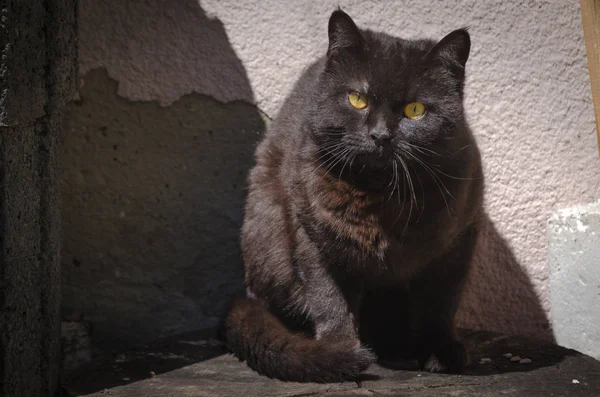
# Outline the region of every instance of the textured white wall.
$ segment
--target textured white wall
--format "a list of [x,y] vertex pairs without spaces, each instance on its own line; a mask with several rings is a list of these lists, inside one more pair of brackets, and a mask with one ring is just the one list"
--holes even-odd
[[[534,310],[548,311],[546,222],[554,211],[563,207],[591,202],[600,197],[600,167],[596,142],[593,109],[579,9],[578,0],[487,0],[410,2],[406,1],[333,1],[225,0],[185,1],[173,8],[160,1],[128,2],[129,12],[115,13],[112,2],[84,0],[82,4],[81,73],[103,66],[119,84],[119,94],[131,100],[155,100],[166,107],[186,93],[195,92],[210,95],[221,101],[240,99],[254,103],[270,117],[274,116],[303,68],[326,50],[328,17],[338,4],[354,18],[358,25],[409,38],[427,37],[439,38],[457,27],[469,26],[472,39],[472,53],[467,65],[466,106],[468,117],[481,147],[485,165],[487,210],[493,222],[487,230],[488,242],[481,245],[478,259],[486,269],[476,270],[460,318],[465,325],[529,334],[543,333],[544,324]],[[228,79],[243,73],[224,62],[207,62],[217,68],[205,68],[207,59],[218,58],[220,53],[208,35],[200,46],[191,46],[184,38],[204,32],[187,10],[199,6],[208,17],[222,22],[230,45],[245,69],[251,88],[236,90]],[[512,264],[505,269],[486,262],[488,256]],[[162,9],[160,27],[154,19],[152,8]],[[522,291],[530,282],[534,289],[528,295]],[[526,274],[526,281],[520,280],[516,273]],[[171,35],[182,40],[168,41]],[[511,317],[512,309],[520,314]]]

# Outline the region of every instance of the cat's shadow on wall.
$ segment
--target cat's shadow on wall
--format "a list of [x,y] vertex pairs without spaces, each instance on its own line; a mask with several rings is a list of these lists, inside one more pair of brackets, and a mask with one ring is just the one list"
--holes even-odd
[[502,332],[511,335],[522,335],[554,341],[547,316],[528,276],[513,252],[508,241],[500,234],[489,215],[485,214],[471,272],[457,317],[458,325],[462,327]]
[[[212,100],[210,107],[196,108],[198,98],[192,94],[166,108],[153,103],[134,103],[116,96],[116,83],[108,80],[105,73],[95,73],[96,82],[86,82],[79,103],[71,104],[65,115],[63,167],[64,238],[63,261],[65,309],[84,312],[95,328],[94,343],[108,351],[111,346],[129,345],[216,324],[231,298],[244,292],[239,236],[243,215],[246,174],[252,165],[255,145],[265,129],[265,120],[259,110],[247,103],[221,104]],[[122,45],[129,39],[119,35],[131,28],[136,37],[144,38],[144,53],[157,52],[162,63],[150,67],[160,76],[170,65],[170,59],[190,63],[186,73],[202,73],[212,81],[206,83],[231,92],[240,91],[240,97],[252,97],[252,89],[242,63],[232,48],[223,25],[218,19],[208,17],[197,0],[170,2],[126,2],[113,6],[89,0],[82,2],[81,30],[82,57],[94,53],[98,46]],[[505,240],[487,215],[472,274],[458,318],[460,326],[552,338],[545,313],[528,277]],[[85,392],[128,382],[119,374],[113,381],[87,382],[83,376],[76,381]],[[151,365],[168,371],[205,359],[199,355]],[[93,21],[111,23],[113,18],[119,21],[110,42],[94,43],[106,39]],[[183,42],[204,49],[206,53],[196,51],[188,56]],[[127,213],[121,209],[132,203],[139,204],[142,211]],[[180,29],[163,30],[173,22],[172,18],[179,18]],[[128,23],[130,16],[143,16],[142,21]],[[203,117],[208,124],[196,125],[194,120]],[[207,109],[214,109],[219,115],[206,115]],[[114,62],[136,63],[135,59],[118,60]],[[115,221],[112,213],[123,214]]]

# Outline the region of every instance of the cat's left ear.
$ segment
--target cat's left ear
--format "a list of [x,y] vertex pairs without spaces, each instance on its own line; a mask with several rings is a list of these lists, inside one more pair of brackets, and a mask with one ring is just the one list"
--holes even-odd
[[470,40],[470,36],[466,28],[462,28],[454,31],[448,34],[433,47],[429,52],[428,57],[433,57],[443,61],[461,69],[464,75],[464,69],[469,56],[471,43]]
[[345,50],[356,51],[360,49],[363,45],[364,40],[358,28],[350,16],[340,9],[333,12],[329,20],[328,30],[329,40],[329,44],[327,52],[327,56],[330,57]]

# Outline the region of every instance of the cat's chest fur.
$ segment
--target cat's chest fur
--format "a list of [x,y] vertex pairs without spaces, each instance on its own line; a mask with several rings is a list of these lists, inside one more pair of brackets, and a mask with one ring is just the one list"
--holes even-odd
[[339,266],[356,275],[379,282],[407,279],[445,251],[456,235],[458,229],[456,219],[447,208],[442,208],[430,198],[429,209],[424,211],[422,199],[411,202],[409,198],[400,199],[385,192],[377,193],[363,191],[334,176],[323,173],[315,177],[307,184],[305,195],[299,199],[304,207],[304,226],[313,232],[313,242],[318,245],[330,266]]

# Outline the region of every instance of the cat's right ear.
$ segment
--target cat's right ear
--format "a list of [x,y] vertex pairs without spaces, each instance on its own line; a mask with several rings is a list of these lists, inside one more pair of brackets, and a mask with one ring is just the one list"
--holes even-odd
[[453,31],[447,35],[432,48],[428,54],[429,59],[440,61],[449,66],[455,73],[458,77],[463,78],[466,64],[469,57],[470,49],[471,45],[470,36],[466,28]]
[[350,51],[352,52],[360,50],[363,45],[364,41],[359,29],[349,15],[340,9],[333,12],[329,20],[328,30],[329,40],[329,44],[327,54],[328,57],[338,54],[345,51]]

